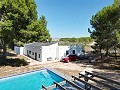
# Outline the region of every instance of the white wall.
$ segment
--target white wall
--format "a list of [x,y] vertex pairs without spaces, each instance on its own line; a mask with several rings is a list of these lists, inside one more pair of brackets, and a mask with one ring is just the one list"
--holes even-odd
[[14,52],[18,54],[23,55],[24,47],[22,47],[14,46]]
[[[34,59],[35,59],[35,51],[37,54],[37,60],[40,61],[42,60],[42,53],[41,55],[42,50],[41,46],[33,46],[29,44],[26,44],[24,47],[24,54]],[[31,55],[29,52],[29,51],[31,51]],[[27,55],[27,51],[28,49],[28,54]],[[39,55],[40,53],[40,57],[39,59]],[[33,54],[34,52],[34,56]]]
[[48,46],[42,46],[42,62],[45,62],[49,60],[56,60],[58,57],[57,53],[58,49],[58,43],[53,44]]
[[[52,44],[48,46],[33,46],[30,44],[26,44],[24,47],[24,53],[25,55],[29,56],[34,59],[35,59],[35,51],[37,54],[37,60],[42,61],[40,62],[45,62],[49,60],[47,59],[51,60],[49,59],[54,60],[59,59],[59,61],[62,57],[66,56],[66,52],[67,50],[69,55],[72,54],[73,54],[73,50],[75,50],[75,54],[80,55],[82,52],[82,47],[80,46],[74,45],[76,46],[58,46],[58,43],[53,43],[55,44]],[[34,52],[34,55],[32,55],[32,52]],[[31,55],[29,52],[29,51],[31,51]],[[28,55],[27,54],[27,49],[28,51]],[[39,55],[40,53],[40,57],[39,59]]]
[[78,45],[73,45],[71,46],[59,46],[59,52],[58,50],[59,54],[59,59],[60,59],[65,56],[66,56],[66,51],[68,51],[68,54],[71,55],[73,54],[73,50],[75,50],[75,54],[79,55],[82,54],[83,54],[82,49],[82,47]]
[[59,59],[60,59],[65,56],[66,56],[66,51],[69,50],[69,46],[59,46],[59,51],[58,49],[59,55]]
[[69,50],[69,54],[73,55],[71,54],[73,54],[73,50],[75,50],[75,54],[78,55],[83,54],[82,49],[82,47],[78,45],[73,45],[69,47],[70,49]]

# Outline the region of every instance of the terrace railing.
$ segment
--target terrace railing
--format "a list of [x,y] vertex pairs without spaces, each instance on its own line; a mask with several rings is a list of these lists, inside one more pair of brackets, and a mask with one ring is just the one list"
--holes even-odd
[[[90,80],[96,82],[96,83],[108,88],[110,89],[108,90],[120,90],[120,88],[110,84],[112,83],[116,84],[120,86],[119,83],[119,82],[114,81],[110,79],[100,76],[96,74],[95,74],[85,71],[85,75],[79,73],[79,78],[84,78],[84,80],[88,82],[88,80]],[[103,81],[99,81],[93,78],[94,77],[95,77],[105,80]],[[91,75],[91,77],[88,77],[88,75]],[[106,79],[107,83],[104,82]]]
[[63,90],[68,90],[59,84],[55,82],[53,83],[57,85],[55,86],[58,87]]
[[[60,84],[56,82],[54,82],[54,83],[56,87],[53,88],[59,88],[61,90],[68,90],[70,89],[66,86],[69,85],[71,88],[71,86],[75,89],[70,88],[72,89],[69,90],[103,90],[104,86],[106,88],[107,86],[107,90],[120,90],[120,83],[116,81],[103,77],[94,73],[89,72],[85,71],[85,74],[78,73],[80,74],[77,76],[73,76],[71,77],[75,80],[70,80],[64,79],[64,82],[63,80],[64,83],[60,83]],[[98,86],[95,85],[90,83],[89,81],[92,81],[97,83],[98,84],[102,85],[102,87]],[[110,83],[106,83],[102,81],[97,80],[99,79],[94,78],[96,79],[93,78],[96,77],[105,81],[109,82]],[[42,86],[43,90],[48,90],[46,87]],[[112,83],[118,86],[119,87],[117,87],[113,85],[110,84]],[[82,86],[80,85],[82,82]]]
[[91,75],[98,78],[105,80],[109,82],[120,86],[120,82],[115,81],[101,76],[90,72],[85,71],[85,72],[87,75]]
[[98,87],[87,82],[83,80],[82,80],[79,78],[75,76],[73,76],[71,77],[75,79],[73,80],[76,80],[85,84],[86,85],[85,87],[86,90],[88,88],[86,86],[88,86],[95,88],[97,90],[102,90],[102,89]]

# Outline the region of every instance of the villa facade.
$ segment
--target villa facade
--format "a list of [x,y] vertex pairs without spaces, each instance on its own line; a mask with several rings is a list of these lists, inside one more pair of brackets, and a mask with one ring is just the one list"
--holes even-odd
[[[16,53],[20,54],[22,51],[23,52],[23,54],[27,56],[32,58],[41,62],[45,62],[51,60],[60,60],[62,57],[73,54],[79,55],[84,53],[82,52],[83,50],[81,46],[77,45],[63,46],[59,46],[58,43],[54,42],[50,42],[49,44],[49,42],[45,43],[38,42],[34,42],[32,43],[26,44],[24,45],[24,49],[21,51],[17,49],[19,48],[17,47],[15,47],[15,51]],[[20,52],[20,53],[19,53],[17,52]]]

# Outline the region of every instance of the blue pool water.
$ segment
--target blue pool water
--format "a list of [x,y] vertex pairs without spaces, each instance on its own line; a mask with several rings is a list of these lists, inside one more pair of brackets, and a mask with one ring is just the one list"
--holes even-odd
[[1,79],[0,80],[0,90],[40,90],[42,89],[42,85],[47,86],[45,87],[52,85],[53,85],[54,80],[55,82],[59,82],[63,81],[63,78],[59,76],[51,71],[47,69],[43,69],[41,70],[28,73],[15,76],[5,78]]

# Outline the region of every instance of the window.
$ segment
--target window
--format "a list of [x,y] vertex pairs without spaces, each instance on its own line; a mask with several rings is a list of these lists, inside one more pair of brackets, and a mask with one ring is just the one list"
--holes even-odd
[[34,55],[34,52],[32,52],[32,55]]
[[29,54],[31,54],[31,51],[29,51]]
[[39,57],[40,59],[40,55],[39,53]]

